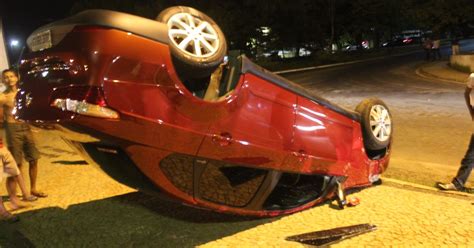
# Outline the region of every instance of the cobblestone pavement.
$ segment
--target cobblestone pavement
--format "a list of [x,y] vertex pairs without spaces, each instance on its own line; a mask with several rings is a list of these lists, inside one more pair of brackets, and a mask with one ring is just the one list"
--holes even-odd
[[[84,161],[57,136],[35,130],[34,134],[42,156],[39,162],[38,188],[48,194],[48,198],[41,198],[34,202],[30,203],[30,207],[14,212],[21,218],[20,222],[14,224],[0,223],[0,247],[70,247],[192,247],[239,232],[274,219],[259,219],[225,215],[181,205],[175,202],[144,194],[118,183]],[[6,197],[7,193],[3,182],[0,186],[0,196]],[[22,174],[27,175],[27,165]],[[10,207],[8,200],[5,206]]]
[[[127,187],[116,182],[98,170],[89,165],[65,143],[61,139],[59,136],[47,134],[38,129],[33,129],[34,136],[41,154],[39,162],[38,183],[39,190],[46,192],[49,196],[32,204],[31,208],[23,210],[28,211],[40,208],[53,207],[66,208],[73,204],[101,199],[135,191]],[[0,185],[0,195],[6,195],[5,184]],[[28,167],[24,161],[26,167],[22,169],[23,175],[27,177]],[[28,183],[28,179],[24,180]]]
[[[304,245],[294,242],[285,241],[285,237],[320,230],[365,223],[377,225],[376,231],[360,235],[335,244],[334,247],[344,247],[365,246],[372,247],[399,246],[409,247],[414,246],[449,246],[474,247],[474,204],[474,196],[466,194],[450,194],[442,193],[428,187],[404,185],[389,181],[382,185],[362,190],[353,194],[361,199],[361,204],[355,207],[338,210],[335,203],[327,203],[302,212],[280,218],[256,223],[227,234],[217,235],[215,241],[204,240],[203,247],[300,247]],[[108,238],[113,237],[113,232],[121,231],[132,236],[124,241],[128,244],[149,244],[147,240],[158,240],[168,233],[160,228],[161,222],[156,222],[145,225],[129,224],[119,213],[114,213],[105,221],[115,221],[118,225],[131,226],[130,230],[117,229],[114,231],[97,228],[104,233],[76,232],[82,228],[86,229],[89,227],[73,223],[76,227],[55,227],[50,224],[33,223],[33,219],[53,220],[68,212],[80,218],[82,213],[77,213],[77,205],[127,194],[135,191],[117,183],[89,165],[84,165],[79,157],[61,143],[58,137],[41,135],[41,132],[37,132],[43,157],[40,161],[40,188],[50,194],[48,198],[40,199],[30,208],[20,211],[20,215],[30,212],[37,214],[24,216],[19,230],[37,246],[44,247],[50,244],[63,245],[68,244],[74,246],[81,244],[81,240],[88,240],[89,245],[98,240],[89,236]],[[51,234],[58,231],[54,228],[61,228],[61,233],[75,232],[76,237],[66,238],[62,241],[55,241],[42,237],[34,237],[39,227],[51,229],[43,232]],[[148,218],[161,218],[159,213],[150,214],[150,210],[138,208],[125,208],[120,200],[108,203],[115,204],[117,209],[122,208],[126,211],[145,211]],[[196,228],[202,228],[201,224],[197,225],[186,219],[171,220],[170,226],[185,226],[196,225]],[[66,212],[41,212],[46,209],[54,209],[59,207]],[[223,228],[217,223],[208,223],[217,228]],[[238,225],[238,222],[229,222],[226,226]],[[3,184],[0,193],[6,195]],[[73,216],[70,221],[81,222]],[[82,222],[86,225],[91,225],[91,222]]]
[[355,207],[337,210],[335,205],[327,204],[285,217],[277,221],[258,226],[231,236],[208,243],[201,247],[303,247],[301,243],[285,241],[285,237],[321,230],[365,223],[377,225],[377,230],[336,243],[333,247],[383,247],[396,246],[411,247],[415,246],[432,247],[454,247],[474,247],[474,208],[472,204],[474,197],[463,195],[456,196],[438,192],[434,190],[423,190],[411,187],[401,187],[394,184],[389,184],[366,189],[353,194],[361,199],[361,204]]
[[[187,245],[201,244],[206,247],[304,247],[299,243],[284,240],[288,236],[351,225],[369,223],[377,226],[378,230],[348,239],[334,245],[334,247],[382,247],[395,246],[410,247],[414,246],[433,247],[474,247],[474,196],[465,194],[449,194],[440,192],[432,188],[390,181],[380,186],[368,188],[353,194],[361,199],[361,205],[339,211],[334,203],[329,203],[281,218],[255,222],[228,232],[217,233],[230,226],[236,226],[244,221],[232,221],[223,224],[216,221],[216,217],[211,221],[201,220],[192,222],[189,215],[199,215],[203,213],[189,210],[182,210],[190,213],[183,218],[173,215],[161,217],[162,212],[153,211],[119,201],[96,202],[116,196],[124,196],[135,191],[114,181],[84,162],[55,135],[45,135],[39,131],[34,132],[42,155],[40,162],[39,189],[48,193],[49,197],[34,202],[31,207],[16,212],[23,217],[21,223],[14,227],[37,247],[64,246],[99,246],[96,242],[109,239],[117,244],[128,246],[149,246],[158,240],[163,240],[166,235],[171,236],[175,239],[188,239]],[[79,219],[92,211],[100,212],[98,216],[104,216],[105,207],[117,208],[119,212],[109,212],[106,219],[97,216],[97,221],[83,221]],[[217,239],[200,240],[191,240],[191,235],[179,230],[189,227],[192,232],[201,232]],[[433,63],[423,69],[441,74],[437,77],[445,77],[451,71],[442,66],[442,70]],[[42,234],[68,236],[61,241],[54,241],[38,234]],[[166,227],[156,219],[166,218],[170,220]],[[5,184],[0,186],[0,195],[6,195]],[[35,223],[35,220],[50,220],[51,223]],[[51,224],[57,219],[61,219],[59,225]],[[68,212],[71,219],[62,218]],[[92,232],[82,231],[95,227]],[[151,221],[146,223],[138,218]],[[131,214],[138,211],[142,211],[138,214]],[[71,220],[78,223],[67,223]],[[152,201],[152,205],[160,204]],[[208,233],[202,232],[203,227]]]

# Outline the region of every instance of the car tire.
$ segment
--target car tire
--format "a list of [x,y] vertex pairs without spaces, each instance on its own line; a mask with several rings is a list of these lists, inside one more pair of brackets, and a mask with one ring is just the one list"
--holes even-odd
[[176,6],[165,9],[157,16],[156,20],[165,23],[168,27],[169,46],[175,68],[179,76],[183,79],[201,78],[209,76],[219,65],[223,60],[227,52],[227,46],[225,36],[217,24],[209,17],[203,13],[193,8],[182,6]]
[[361,119],[361,127],[363,135],[364,141],[364,145],[368,152],[372,151],[376,151],[385,150],[389,145],[391,143],[393,131],[392,117],[390,112],[386,104],[382,100],[375,98],[366,99],[357,105],[356,110],[360,115]]

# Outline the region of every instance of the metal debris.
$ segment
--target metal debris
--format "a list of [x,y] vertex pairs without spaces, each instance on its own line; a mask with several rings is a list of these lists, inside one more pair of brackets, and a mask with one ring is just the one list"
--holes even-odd
[[344,181],[347,179],[344,177],[338,177],[336,180],[336,198],[338,205],[340,209],[344,209],[344,208],[347,204],[346,196],[344,186]]
[[299,242],[307,245],[320,246],[333,244],[341,241],[345,239],[353,237],[358,235],[376,230],[376,226],[366,223],[367,224],[362,224],[350,226],[318,231],[287,237],[286,240]]

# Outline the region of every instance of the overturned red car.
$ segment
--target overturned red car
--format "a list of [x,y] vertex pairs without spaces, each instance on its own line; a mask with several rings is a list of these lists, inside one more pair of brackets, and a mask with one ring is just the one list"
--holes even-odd
[[254,64],[242,54],[227,54],[226,40],[221,30],[210,17],[192,8],[179,6],[166,9],[154,20],[108,10],[89,10],[39,28],[28,38],[26,52],[22,55],[20,65],[21,84],[14,111],[17,118],[56,131],[91,164],[95,165],[120,182],[143,191],[163,193],[186,204],[218,211],[245,215],[270,216],[296,212],[335,197],[342,208],[345,203],[344,189],[368,186],[379,181],[379,176],[388,166],[392,133],[391,115],[386,105],[379,99],[366,99],[354,111],[346,110],[303,88]]

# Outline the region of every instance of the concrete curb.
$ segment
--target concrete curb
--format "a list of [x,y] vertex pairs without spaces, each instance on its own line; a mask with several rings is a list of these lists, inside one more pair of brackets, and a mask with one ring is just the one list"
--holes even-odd
[[301,72],[313,70],[330,68],[334,67],[347,65],[360,63],[377,60],[383,59],[391,57],[395,57],[409,55],[415,53],[419,53],[420,51],[418,50],[414,50],[416,51],[412,51],[404,53],[385,56],[377,57],[361,60],[331,64],[309,67],[293,69],[277,71],[272,72],[279,75],[284,74],[297,72]]
[[427,79],[437,79],[437,80],[449,83],[464,85],[466,84],[465,82],[457,81],[453,79],[449,79],[443,78],[431,73],[427,72],[423,67],[426,67],[426,64],[419,66],[415,71],[416,74],[421,77]]
[[438,193],[444,194],[447,196],[462,196],[474,199],[474,195],[472,194],[462,192],[454,191],[446,191],[438,189],[434,187],[431,187],[423,185],[412,183],[400,180],[394,179],[392,178],[382,177],[382,180],[391,183],[414,188],[419,189],[430,191]]
[[[346,62],[317,66],[301,68],[285,70],[277,71],[273,71],[273,73],[278,74],[283,74],[296,72],[300,72],[312,70],[329,68],[333,67],[359,63],[370,61],[383,59],[385,58],[401,56],[409,55],[411,54],[420,52],[422,50],[415,50],[409,52],[391,55],[378,57],[371,58],[363,60],[358,60],[354,61]],[[420,45],[413,45],[410,47],[415,47]],[[440,47],[445,47],[449,45],[443,45]]]

